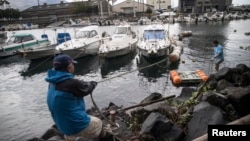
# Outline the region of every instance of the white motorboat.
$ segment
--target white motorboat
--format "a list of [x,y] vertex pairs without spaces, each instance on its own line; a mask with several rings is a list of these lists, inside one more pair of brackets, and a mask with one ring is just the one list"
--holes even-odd
[[89,55],[96,55],[102,42],[106,42],[106,41],[110,40],[110,36],[105,32],[102,33],[102,35],[98,29],[100,27],[96,26],[88,26],[80,29],[76,32],[75,38],[74,38],[56,46],[55,48],[59,51],[67,54],[74,58],[78,58]]
[[0,52],[0,57],[6,57],[11,56],[16,54],[16,52],[21,51],[27,51],[40,48],[45,48],[49,46],[50,46],[50,41],[46,38],[37,39],[34,35],[30,34],[15,34],[8,38],[5,44],[1,45]]
[[133,31],[132,30],[130,25],[128,24],[124,24],[122,25],[116,26],[115,30],[110,41],[106,42],[102,44],[101,45],[98,52],[99,56],[104,57],[114,57],[124,55],[129,53],[135,51],[135,47],[138,41],[138,39],[135,32]]
[[170,41],[168,37],[168,33],[163,24],[154,24],[154,25],[150,25],[145,28],[141,38],[140,39],[137,46],[139,54],[144,56],[152,58],[159,57],[166,55],[169,55],[170,49]]

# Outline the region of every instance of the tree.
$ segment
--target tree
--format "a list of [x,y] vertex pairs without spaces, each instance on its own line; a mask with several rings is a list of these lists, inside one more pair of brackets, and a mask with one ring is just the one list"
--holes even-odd
[[90,13],[91,12],[91,8],[87,2],[75,2],[74,4],[73,2],[73,7],[71,8],[72,14],[80,14],[81,15],[85,13]]
[[7,4],[11,4],[6,0],[0,0],[0,5],[3,5],[4,3]]
[[10,21],[14,20],[19,19],[19,18],[21,15],[19,11],[19,10],[11,8],[7,8],[9,9],[1,10],[0,13],[0,18],[5,18],[9,20],[7,21]]
[[151,17],[153,11],[152,10],[150,7],[147,7],[146,12],[145,12],[148,17]]

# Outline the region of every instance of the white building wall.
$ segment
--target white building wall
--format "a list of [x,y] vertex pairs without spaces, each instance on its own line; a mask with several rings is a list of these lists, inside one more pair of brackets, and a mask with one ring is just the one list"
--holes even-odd
[[145,4],[140,1],[127,0],[127,1],[122,2],[116,5],[113,5],[112,10],[113,8],[113,12],[120,13],[134,12],[133,11],[135,7],[135,12],[145,12],[148,7],[151,7],[151,9],[154,9],[152,5]]
[[171,0],[147,0],[147,4],[152,5],[154,6],[154,10],[161,9],[171,9]]

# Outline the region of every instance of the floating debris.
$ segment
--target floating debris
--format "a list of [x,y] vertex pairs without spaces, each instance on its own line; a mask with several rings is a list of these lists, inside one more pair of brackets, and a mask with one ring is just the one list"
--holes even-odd
[[238,48],[246,50],[250,50],[250,46],[245,46],[247,47],[241,46]]
[[250,32],[246,32],[245,35],[249,36],[250,34]]

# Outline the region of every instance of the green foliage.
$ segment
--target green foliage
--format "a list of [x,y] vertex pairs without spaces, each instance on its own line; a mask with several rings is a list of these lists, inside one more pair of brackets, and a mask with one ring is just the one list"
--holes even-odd
[[152,9],[149,7],[148,6],[145,13],[150,14],[152,14],[153,10],[152,12]]
[[16,9],[10,8],[4,10],[0,10],[0,18],[5,18],[9,20],[18,19],[21,15],[20,11]]
[[72,14],[81,14],[79,15],[86,13],[90,13],[91,12],[91,8],[87,2],[77,2],[79,3],[74,3],[74,5],[71,9]]

